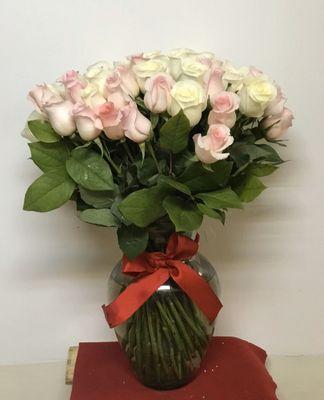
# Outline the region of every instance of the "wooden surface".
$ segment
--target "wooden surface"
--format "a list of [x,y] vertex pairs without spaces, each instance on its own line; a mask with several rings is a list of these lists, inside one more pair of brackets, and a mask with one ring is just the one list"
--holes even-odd
[[71,385],[73,381],[74,371],[77,357],[78,351],[78,346],[72,346],[74,347],[70,347],[68,351],[68,356],[66,370],[65,382],[67,385]]

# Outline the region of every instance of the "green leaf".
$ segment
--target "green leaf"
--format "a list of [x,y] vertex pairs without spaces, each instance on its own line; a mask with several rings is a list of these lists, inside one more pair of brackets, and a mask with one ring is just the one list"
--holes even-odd
[[29,211],[35,211],[44,212],[52,210],[61,206],[69,200],[75,188],[75,184],[62,167],[61,169],[52,170],[44,174],[35,181],[33,183],[26,192],[23,209]]
[[179,197],[171,196],[167,196],[163,202],[163,206],[167,212],[177,231],[192,231],[198,229],[202,223],[203,217],[201,213],[198,209],[195,203],[183,199]]
[[70,158],[67,159],[66,164],[67,171],[74,181],[86,189],[95,191],[114,190],[114,185],[113,178],[109,164],[101,158],[99,154],[87,148],[79,148],[72,151]]
[[199,162],[191,164],[179,178],[179,181],[186,184],[192,192],[209,191],[214,190],[218,188],[224,187],[228,182],[230,175],[232,169],[233,163],[229,161],[219,161],[211,165],[212,171],[208,170]]
[[153,176],[157,174],[157,167],[153,159],[151,158],[147,158],[142,162],[143,161],[138,161],[136,162],[137,172],[137,176],[140,182],[144,184],[148,184]]
[[165,185],[178,191],[188,195],[189,196],[191,196],[191,192],[190,190],[185,184],[178,182],[170,177],[163,175],[161,175],[158,180],[159,185]]
[[187,147],[188,139],[188,135],[191,129],[190,124],[188,119],[185,115],[182,110],[178,114],[168,120],[162,127],[160,131],[160,144],[161,148],[169,151],[175,154],[180,152]]
[[243,202],[249,202],[253,200],[266,189],[266,187],[256,176],[250,175],[248,175],[235,190],[238,195]]
[[75,199],[74,200],[72,195],[71,200],[75,201],[76,205],[77,212],[78,211],[83,211],[89,208],[89,205],[84,202],[79,196]]
[[146,107],[144,101],[141,97],[136,97],[135,100],[136,104],[142,108],[146,109]]
[[198,160],[195,154],[194,154],[188,150],[186,150],[177,155],[173,157],[173,169],[174,173],[178,176],[184,173],[185,170],[192,164],[197,162]]
[[271,164],[255,164],[250,166],[249,166],[248,170],[247,170],[249,174],[260,177],[267,176],[271,174],[279,168]]
[[151,188],[138,190],[130,194],[121,202],[119,206],[119,210],[126,219],[134,224],[139,227],[145,227],[153,222],[163,214],[162,200],[165,196],[165,189],[157,187],[153,187]]
[[47,143],[53,143],[58,142],[62,139],[61,138],[54,130],[48,121],[42,120],[31,120],[33,121],[28,121],[28,127],[29,129],[35,137],[37,139],[42,142]]
[[118,239],[119,246],[122,251],[128,258],[133,259],[143,252],[144,252],[147,246],[149,237],[148,232],[145,230],[137,227],[133,225],[129,226],[122,225],[117,231]]
[[115,192],[111,191],[92,191],[82,188],[84,187],[79,187],[79,190],[81,198],[85,203],[99,209],[102,208],[110,207],[112,204],[115,198]]
[[271,145],[265,144],[259,144],[261,145],[258,145],[264,152],[265,150],[266,156],[263,158],[267,161],[276,164],[280,164],[284,163],[279,154]]
[[202,214],[206,215],[212,218],[220,220],[222,223],[223,225],[225,221],[225,214],[223,211],[219,210],[215,210],[206,206],[205,204],[199,203],[198,202],[197,206],[199,210]]
[[194,196],[203,201],[207,207],[215,209],[222,208],[242,208],[242,205],[240,199],[235,192],[228,188],[220,190],[206,193],[201,193]]
[[69,155],[69,150],[66,144],[63,141],[55,143],[47,143],[37,142],[28,144],[31,152],[31,157],[34,162],[41,170],[45,172],[61,167],[65,167],[65,162]]
[[244,165],[250,161],[253,161],[259,159],[266,159],[268,152],[263,149],[260,145],[242,143],[238,142],[232,145],[230,150],[230,154],[236,165],[240,167]]
[[110,227],[113,226],[118,226],[118,221],[109,209],[86,209],[80,213],[80,219],[85,222],[102,226]]
[[117,195],[110,209],[113,215],[123,224],[129,226],[133,224],[125,218],[121,213],[119,210],[119,206],[123,200],[123,198],[119,195]]

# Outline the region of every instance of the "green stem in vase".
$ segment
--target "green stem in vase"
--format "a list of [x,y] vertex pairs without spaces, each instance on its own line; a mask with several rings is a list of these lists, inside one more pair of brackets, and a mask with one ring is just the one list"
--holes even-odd
[[167,295],[163,302],[165,314],[170,322],[171,335],[173,336],[176,342],[176,351],[177,349],[176,358],[177,368],[179,376],[183,377],[185,368],[187,370],[187,366],[191,364],[191,360],[190,349],[189,350],[184,342],[183,343],[182,337],[178,329],[177,325],[171,312],[168,307],[167,300],[168,296]]
[[168,311],[166,305],[158,300],[157,303],[160,313],[172,335],[179,350],[181,352],[189,359],[189,355],[187,353],[182,341],[181,336],[180,336],[174,321],[170,315],[169,317]]
[[195,352],[193,343],[192,342],[183,323],[183,321],[178,312],[173,301],[176,297],[174,293],[171,300],[171,295],[167,300],[168,305],[169,307],[170,313],[173,317],[185,341],[186,342],[191,353]]
[[133,318],[132,316],[127,322],[126,330],[125,343],[125,350],[130,357],[131,359],[133,356],[133,349],[131,343],[132,343],[131,334],[132,336]]
[[179,379],[182,379],[183,375],[182,360],[181,354],[182,353],[178,352],[177,357],[177,362],[179,374]]
[[151,341],[151,345],[154,362],[154,366],[156,370],[157,374],[158,381],[160,381],[160,373],[161,375],[160,367],[158,351],[157,342],[154,330],[153,322],[152,313],[148,304],[148,302],[147,301],[144,305],[146,313],[147,320],[149,333]]
[[145,313],[145,309],[143,305],[142,308],[142,334],[144,334],[144,362],[145,374],[148,375],[151,373],[151,345],[148,328],[147,319]]
[[203,323],[194,303],[189,299],[186,296],[183,305],[194,322],[195,327],[198,334],[198,337],[201,341],[203,346],[205,346],[209,341],[209,337],[207,333]]
[[178,296],[173,296],[173,300],[176,307],[178,311],[183,318],[188,324],[190,327],[196,334],[198,336],[205,340],[206,335],[197,326],[197,322],[195,316],[194,319],[192,313],[187,313],[183,306],[177,297]]
[[159,357],[161,361],[162,366],[167,376],[169,372],[168,364],[166,360],[166,353],[164,349],[163,348],[161,330],[162,332],[162,327],[160,324],[160,318],[157,310],[152,311],[154,314],[155,326],[157,338],[157,345]]
[[140,375],[142,375],[143,370],[142,359],[142,339],[141,335],[142,335],[141,323],[142,317],[141,313],[142,314],[141,310],[138,310],[136,314],[136,325],[135,329],[136,343],[136,347],[135,358],[137,366],[137,370]]
[[130,327],[129,334],[129,344],[131,352],[132,352],[132,356],[134,356],[134,351],[136,344],[135,327],[135,322],[133,319],[132,326]]

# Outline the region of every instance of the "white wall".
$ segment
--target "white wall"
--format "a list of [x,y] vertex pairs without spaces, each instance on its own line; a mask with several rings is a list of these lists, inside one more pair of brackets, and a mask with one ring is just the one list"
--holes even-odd
[[324,144],[323,120],[324,100],[324,2],[320,0],[234,0],[230,1],[200,0],[127,1],[95,0],[82,1],[68,0],[2,0],[1,5],[0,28],[1,125],[1,162],[0,335],[0,364],[64,359],[68,346],[83,341],[108,340],[114,338],[101,313],[100,306],[105,300],[106,280],[111,267],[120,255],[113,232],[83,224],[76,218],[72,204],[47,214],[28,213],[21,210],[25,190],[39,172],[29,159],[28,146],[19,135],[31,107],[26,98],[27,91],[36,83],[53,80],[66,70],[72,68],[81,69],[99,59],[115,59],[140,50],[181,47],[210,50],[239,64],[254,64],[269,73],[283,86],[296,117],[285,158],[291,160],[266,182],[270,188],[243,212],[231,212],[226,227],[208,221],[202,229],[202,251],[216,264],[222,283],[224,308],[218,321],[218,334],[241,336],[265,347],[270,353],[309,354],[324,352],[324,242],[323,238],[324,194],[323,154]]

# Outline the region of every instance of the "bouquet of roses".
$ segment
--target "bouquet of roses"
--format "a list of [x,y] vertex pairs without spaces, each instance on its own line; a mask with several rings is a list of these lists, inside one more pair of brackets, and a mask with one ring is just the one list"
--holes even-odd
[[99,225],[118,227],[119,246],[126,255],[134,257],[146,249],[150,239],[148,227],[163,216],[170,219],[176,231],[191,231],[199,228],[204,215],[224,221],[227,208],[242,208],[242,202],[250,202],[265,189],[260,177],[271,174],[282,161],[273,146],[292,123],[292,113],[284,106],[285,98],[280,88],[267,76],[255,68],[236,68],[228,62],[222,62],[210,53],[198,53],[183,49],[165,55],[160,52],[136,55],[117,63],[100,62],[89,67],[84,75],[72,70],[63,75],[56,83],[38,85],[28,94],[38,113],[27,125],[35,142],[29,144],[32,159],[44,174],[27,189],[24,210],[48,211],[59,207],[71,199],[75,201],[82,220]]
[[[165,252],[171,234],[197,231],[205,215],[223,222],[229,208],[242,208],[243,204],[256,198],[265,188],[260,178],[270,174],[283,162],[274,146],[285,146],[280,138],[292,124],[293,115],[285,105],[286,99],[278,85],[268,76],[254,67],[235,68],[231,63],[217,59],[213,53],[179,49],[166,54],[156,52],[134,55],[115,63],[99,62],[89,67],[84,75],[71,69],[53,84],[40,84],[30,91],[29,96],[36,108],[24,130],[31,140],[29,145],[32,160],[44,172],[26,191],[24,210],[45,212],[59,207],[70,200],[75,201],[79,216],[83,221],[97,225],[117,228],[119,246],[129,262],[144,252]],[[173,368],[179,376],[180,364]]]

